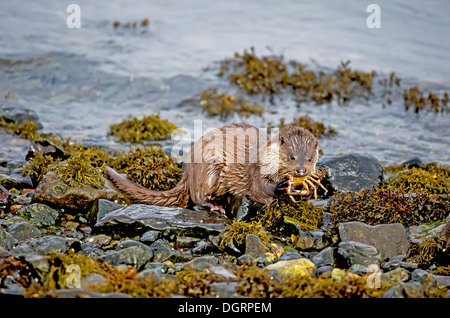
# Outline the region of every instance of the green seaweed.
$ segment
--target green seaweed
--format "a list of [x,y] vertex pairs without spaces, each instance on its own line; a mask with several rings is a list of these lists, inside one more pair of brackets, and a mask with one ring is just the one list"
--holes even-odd
[[161,119],[159,113],[151,115],[139,119],[131,116],[127,119],[119,123],[110,125],[110,130],[107,134],[114,137],[120,142],[141,143],[145,141],[164,140],[170,138],[171,134],[177,127],[176,125],[165,119]]

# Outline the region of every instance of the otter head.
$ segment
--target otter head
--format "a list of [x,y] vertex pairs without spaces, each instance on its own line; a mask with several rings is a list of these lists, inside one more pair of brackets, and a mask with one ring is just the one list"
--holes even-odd
[[315,170],[316,163],[318,158],[318,141],[312,133],[302,127],[292,126],[286,126],[281,129],[279,133],[279,151],[280,161],[282,164],[281,171],[284,173],[288,173],[297,177],[302,177],[307,175],[311,172]]

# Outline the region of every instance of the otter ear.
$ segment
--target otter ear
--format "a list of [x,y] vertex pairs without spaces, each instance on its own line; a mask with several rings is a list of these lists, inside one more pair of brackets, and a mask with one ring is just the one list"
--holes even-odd
[[284,137],[280,137],[279,141],[280,145],[281,145],[285,144],[285,140]]

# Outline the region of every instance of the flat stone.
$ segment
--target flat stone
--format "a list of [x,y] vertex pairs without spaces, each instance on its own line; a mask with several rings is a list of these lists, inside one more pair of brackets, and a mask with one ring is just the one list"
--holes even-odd
[[200,210],[196,211],[187,209],[172,207],[163,207],[151,205],[137,204],[132,205],[115,210],[106,215],[96,223],[95,227],[116,226],[125,226],[141,228],[148,230],[153,230],[187,236],[200,237],[206,237],[209,235],[218,235],[224,228],[229,219],[216,213],[205,210]]
[[333,266],[335,262],[334,263],[333,248],[331,247],[327,247],[314,256],[312,258],[313,263],[318,267],[324,266],[328,265]]
[[201,256],[203,257],[198,257],[184,264],[183,263],[182,269],[192,269],[198,271],[200,271],[209,268],[213,266],[217,266],[219,263],[218,259],[214,257],[210,256]]
[[354,241],[374,246],[380,254],[383,259],[390,258],[397,255],[406,255],[409,248],[409,243],[405,228],[400,223],[371,226],[361,222],[343,222],[338,225],[340,239],[344,242]]
[[161,262],[167,259],[173,255],[180,255],[180,252],[176,250],[168,244],[165,240],[161,239],[159,239],[153,243],[150,247],[153,251],[154,259],[155,262]]

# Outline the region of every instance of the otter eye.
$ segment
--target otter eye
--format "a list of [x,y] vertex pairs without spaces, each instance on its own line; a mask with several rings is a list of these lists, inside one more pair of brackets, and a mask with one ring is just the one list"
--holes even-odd
[[298,159],[294,156],[290,156],[290,160],[295,160]]
[[312,158],[308,158],[307,160],[308,162],[312,162]]

